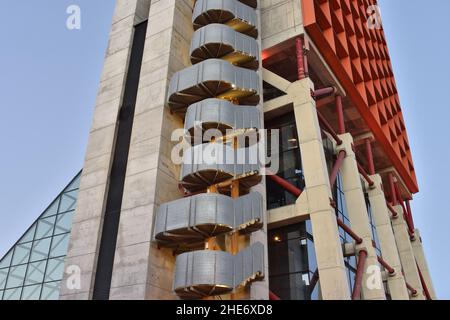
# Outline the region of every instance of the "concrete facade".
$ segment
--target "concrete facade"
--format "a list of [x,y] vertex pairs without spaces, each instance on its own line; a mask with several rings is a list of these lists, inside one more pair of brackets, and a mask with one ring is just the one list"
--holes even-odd
[[66,266],[77,265],[81,270],[81,284],[79,288],[67,288],[67,281],[70,275],[66,274],[63,280],[60,295],[61,299],[92,299],[93,286],[97,261],[97,254],[101,237],[105,200],[108,190],[110,170],[112,162],[117,126],[117,120],[123,97],[123,92],[135,25],[147,19],[150,4],[150,0],[137,0],[127,1],[123,0],[117,2],[113,18],[109,42],[99,88],[95,110],[84,163],[79,195],[76,212],[74,216],[71,238],[65,264]]
[[[366,268],[373,267],[380,268],[375,250],[372,243],[373,239],[372,233],[369,227],[370,223],[361,180],[354,151],[352,150],[353,138],[348,134],[339,136],[343,141],[342,145],[336,148],[336,152],[345,151],[346,155],[341,168],[341,172],[343,184],[343,190],[346,202],[346,206],[349,216],[352,228],[364,241],[356,246],[356,253],[362,250],[366,251],[368,255],[366,264]],[[364,300],[382,300],[386,299],[385,293],[383,287],[368,287],[370,274],[366,271],[363,276],[362,295]]]
[[372,187],[366,184],[366,188],[369,190],[368,193],[370,203],[380,243],[381,251],[385,260],[389,262],[390,266],[395,270],[395,274],[388,274],[387,283],[392,300],[408,300],[409,296],[404,277],[402,273],[402,268],[395,238],[392,227],[391,217],[386,202],[384,193],[382,189],[382,180],[380,175],[375,175],[370,177],[374,183]]
[[432,299],[436,300],[437,298],[432,279],[430,273],[428,265],[422,244],[422,240],[419,229],[415,229],[415,238],[412,242],[413,251],[416,259],[417,265],[421,272],[425,282],[427,284],[427,288]]
[[413,300],[424,300],[425,298],[422,285],[420,279],[418,270],[411,242],[411,239],[408,233],[407,226],[406,222],[403,216],[403,210],[400,206],[396,206],[395,209],[397,213],[397,219],[393,219],[393,228],[396,241],[404,274],[406,280],[411,286],[417,290],[416,294],[411,296]]

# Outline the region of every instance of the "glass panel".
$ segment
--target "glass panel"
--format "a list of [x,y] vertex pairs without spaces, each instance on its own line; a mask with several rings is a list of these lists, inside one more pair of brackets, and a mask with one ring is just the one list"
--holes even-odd
[[46,259],[48,258],[50,245],[51,241],[51,238],[48,238],[40,240],[34,242],[33,245],[30,262]]
[[55,229],[55,235],[63,233],[66,233],[71,231],[72,220],[73,214],[73,210],[72,212],[68,212],[63,214],[58,215],[57,218]]
[[1,290],[0,291],[0,301],[3,300],[3,292],[5,291]]
[[60,282],[54,282],[52,283],[46,283],[44,284],[41,296],[41,300],[58,300],[59,296],[60,284]]
[[315,271],[317,268],[317,263],[315,254],[315,250],[314,243],[309,239],[307,240],[308,244],[307,247],[308,261],[309,267],[309,271],[315,272]]
[[303,271],[308,271],[307,240],[302,240],[297,239],[295,240],[290,240],[283,242],[275,243],[271,244],[271,248],[269,252],[269,261],[272,262],[270,270],[270,274],[279,275]]
[[39,300],[41,291],[42,285],[38,284],[40,285],[34,285],[26,287],[24,287],[21,300]]
[[54,236],[50,252],[50,258],[54,257],[65,256],[67,253],[68,246],[69,240],[69,234],[62,234],[64,235]]
[[309,235],[312,237],[313,233],[313,230],[311,220],[308,220],[304,223],[306,223],[306,231],[308,234]]
[[270,287],[276,295],[280,297],[283,300],[310,300],[309,287],[309,274],[296,273],[294,274],[285,275],[281,276],[271,277],[269,281],[270,283]]
[[25,282],[25,285],[29,285],[41,283],[43,282],[44,275],[47,262],[46,260],[42,261],[41,261],[29,264],[29,265]]
[[80,179],[81,175],[78,175],[75,179],[65,190],[66,191],[70,191],[76,189],[78,189],[80,184]]
[[42,218],[51,216],[57,214],[60,198],[59,196],[54,202],[50,205],[42,216]]
[[28,263],[31,247],[31,243],[26,243],[24,244],[19,244],[15,246],[14,255],[12,261],[12,265],[16,265],[21,264]]
[[[5,268],[7,269],[0,269],[0,290],[2,290],[4,289],[6,285],[6,281],[9,269],[10,268]],[[0,297],[1,299],[1,295]]]
[[6,288],[13,288],[17,287],[22,286],[24,281],[27,265],[20,265],[22,266],[11,267],[8,278]]
[[64,270],[64,257],[60,258],[51,259],[48,261],[48,265],[46,274],[45,278],[45,282],[56,281],[58,281],[62,279]]
[[9,267],[10,265],[13,252],[13,250],[11,250],[0,262],[0,268],[2,268]]
[[21,293],[22,289],[22,287],[13,289],[7,290],[5,290],[3,298],[3,300],[20,300]]
[[58,211],[59,213],[66,212],[72,210],[76,209],[75,208],[77,198],[78,190],[74,190],[63,194],[61,198],[61,201],[60,206]]
[[33,225],[19,241],[19,243],[22,243],[29,242],[33,241],[34,236],[36,227],[36,224],[33,224]]
[[54,223],[56,218],[55,216],[46,218],[39,220],[37,228],[36,235],[35,239],[39,239],[51,236],[53,232]]

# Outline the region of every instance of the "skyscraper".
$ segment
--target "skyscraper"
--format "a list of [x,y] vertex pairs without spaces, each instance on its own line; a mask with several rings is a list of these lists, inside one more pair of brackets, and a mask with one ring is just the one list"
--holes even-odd
[[[95,111],[78,192],[59,295],[59,299],[240,299],[335,300],[436,299],[421,242],[420,233],[414,226],[410,202],[419,190],[391,63],[376,1],[362,0],[117,0]],[[12,249],[9,264],[0,263],[6,272],[0,292],[19,298],[27,298],[26,270],[14,288],[7,286],[14,254]],[[32,237],[28,250],[32,253],[34,242]]]

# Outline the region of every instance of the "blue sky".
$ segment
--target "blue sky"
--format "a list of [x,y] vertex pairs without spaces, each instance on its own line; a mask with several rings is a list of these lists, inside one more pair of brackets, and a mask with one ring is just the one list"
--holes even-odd
[[[12,1],[0,1],[0,104],[2,120],[0,126],[0,144],[2,148],[0,159],[0,255],[1,257],[81,168],[94,106],[115,0],[30,0]],[[445,96],[450,89],[450,27],[447,22],[450,9],[450,0],[379,0],[385,29],[410,140],[421,192],[416,196],[413,206],[416,225],[420,228],[435,285],[440,298],[450,299],[450,278],[447,273],[450,268],[450,251],[447,246],[450,223],[450,214],[447,203],[450,155],[447,133],[450,114],[449,101]],[[70,31],[66,28],[66,8],[72,4],[80,5],[82,12],[82,30]]]

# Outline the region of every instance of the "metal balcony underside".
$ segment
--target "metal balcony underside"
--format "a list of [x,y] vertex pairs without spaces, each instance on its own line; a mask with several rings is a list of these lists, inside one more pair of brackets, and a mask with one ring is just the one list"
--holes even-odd
[[168,105],[173,112],[185,113],[188,106],[205,99],[212,98],[217,98],[232,101],[238,101],[243,105],[256,105],[260,102],[259,83],[259,77],[256,72],[234,66],[228,62],[218,59],[210,59],[178,72],[171,79],[168,91]]
[[257,20],[257,16],[256,12],[252,7],[243,3],[247,3],[253,5],[257,0],[248,1],[226,0],[198,0],[195,4],[193,12],[193,18],[194,31],[209,24],[216,23],[227,25],[238,32],[246,34],[256,39],[258,37]]
[[[240,2],[255,9],[256,7],[257,9],[257,0],[237,0]],[[197,2],[197,0],[194,1]]]
[[203,144],[194,146],[184,152],[181,174],[181,183],[185,189],[192,192],[205,191],[208,187],[219,184],[227,180],[239,178],[242,191],[247,191],[261,182],[262,178],[259,174],[260,169],[258,155],[258,151],[256,147],[242,148],[235,150],[230,146],[225,144],[212,143],[210,144]]
[[179,297],[186,299],[198,299],[209,296],[216,296],[230,293],[236,288],[261,279],[264,277],[264,246],[260,243],[256,243],[234,256],[226,252],[205,250],[185,253],[181,254],[177,257],[176,262],[174,285],[174,290]]
[[[214,99],[207,99],[190,106],[187,110],[185,120],[185,128],[190,134],[192,138],[197,137],[200,142],[203,142],[204,132],[211,129],[217,129],[223,134],[227,134],[229,131],[254,129],[258,130],[261,129],[261,116],[259,110],[252,106],[237,106],[226,100]],[[196,136],[201,135],[201,137]]]
[[210,24],[196,31],[193,36],[190,54],[192,64],[196,64],[205,60],[213,58],[219,58],[229,62],[234,65],[254,70],[259,69],[259,46],[255,39],[238,32],[229,27],[222,24]]
[[253,232],[262,228],[263,212],[262,196],[258,193],[253,192],[237,199],[233,199],[227,196],[218,194],[203,194],[181,199],[161,205],[156,214],[154,234],[156,240],[165,246],[184,246],[188,247],[192,244],[203,242],[207,239],[234,231],[238,231],[242,234]]

